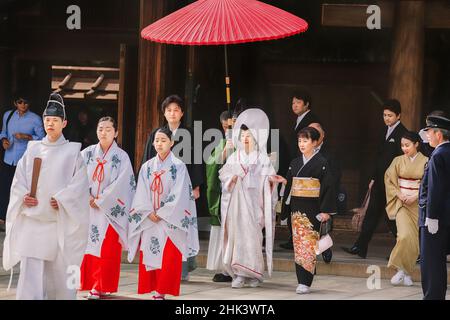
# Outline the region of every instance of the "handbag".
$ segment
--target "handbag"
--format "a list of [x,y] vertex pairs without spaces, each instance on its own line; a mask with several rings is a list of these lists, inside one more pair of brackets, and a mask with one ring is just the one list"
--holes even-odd
[[352,230],[360,233],[364,219],[368,206],[370,199],[370,197],[371,187],[369,187],[361,207],[353,209],[354,214],[352,218]]
[[322,230],[326,230],[326,226],[328,223],[328,221],[320,224],[319,234],[320,238],[316,245],[315,252],[317,256],[333,246],[333,241],[329,233],[324,233],[326,234],[322,236]]

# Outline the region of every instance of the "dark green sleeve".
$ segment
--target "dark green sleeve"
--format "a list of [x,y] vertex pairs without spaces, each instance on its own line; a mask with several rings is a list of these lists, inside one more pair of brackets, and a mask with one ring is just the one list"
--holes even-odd
[[220,216],[221,194],[221,183],[219,177],[219,171],[222,165],[218,160],[223,150],[224,144],[222,140],[221,142],[214,150],[211,155],[206,164],[206,191],[208,210],[211,216],[210,221],[211,225],[220,225]]

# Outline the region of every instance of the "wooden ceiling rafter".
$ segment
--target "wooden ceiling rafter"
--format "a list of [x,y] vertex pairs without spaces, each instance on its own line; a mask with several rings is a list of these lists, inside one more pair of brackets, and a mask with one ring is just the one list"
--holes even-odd
[[90,99],[106,101],[118,101],[119,85],[119,69],[117,68],[81,66],[68,66],[56,65],[52,67],[52,91],[62,94],[65,99]]

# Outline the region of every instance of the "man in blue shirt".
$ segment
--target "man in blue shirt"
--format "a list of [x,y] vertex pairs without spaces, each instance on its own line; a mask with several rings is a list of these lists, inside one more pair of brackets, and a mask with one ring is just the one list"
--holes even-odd
[[1,146],[5,150],[3,162],[0,166],[0,228],[2,228],[6,217],[7,208],[9,202],[10,188],[15,172],[17,164],[23,155],[27,147],[28,141],[33,140],[41,140],[45,135],[41,117],[29,110],[30,102],[24,94],[20,94],[14,98],[15,109],[6,112],[3,117],[2,126],[2,130],[0,134]]

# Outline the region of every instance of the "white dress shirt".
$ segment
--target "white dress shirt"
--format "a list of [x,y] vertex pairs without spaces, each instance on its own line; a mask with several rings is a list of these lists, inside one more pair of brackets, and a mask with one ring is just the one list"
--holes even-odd
[[387,140],[392,133],[395,129],[400,123],[400,120],[398,120],[394,125],[390,126],[388,126],[387,134],[386,135],[385,139]]

